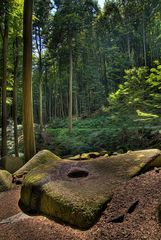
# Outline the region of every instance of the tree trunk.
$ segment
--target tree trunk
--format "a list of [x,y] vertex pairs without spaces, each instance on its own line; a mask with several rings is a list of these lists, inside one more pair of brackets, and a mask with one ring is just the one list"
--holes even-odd
[[35,140],[33,122],[33,113],[32,92],[32,14],[33,0],[25,0],[24,3],[24,25],[23,40],[24,44],[23,53],[24,53],[23,60],[23,101],[24,99],[23,106],[23,126],[24,142],[25,160],[26,162],[32,158],[36,151],[35,148]]
[[69,114],[68,112],[69,116],[68,115],[69,119],[69,132],[71,135],[72,131],[72,90],[73,74],[73,60],[72,51],[72,47],[70,47],[70,70],[69,85]]
[[43,104],[42,102],[43,100],[43,87],[42,89],[43,85],[42,72],[42,44],[41,33],[40,26],[38,26],[38,36],[39,46],[37,43],[37,48],[39,55],[39,119],[40,129],[42,132],[43,124],[43,106],[42,108]]
[[45,113],[44,120],[45,118],[44,123],[45,124],[47,124],[49,118],[48,105],[48,99],[50,98],[49,91],[47,96],[47,88],[48,90],[47,86],[48,76],[47,72],[47,68],[45,68],[45,90],[44,94],[45,102]]
[[144,12],[143,15],[143,20],[142,18],[143,23],[142,27],[143,35],[143,46],[144,60],[144,65],[147,66],[147,58],[146,43],[146,38],[145,25]]
[[13,113],[14,129],[14,136],[15,152],[15,156],[19,157],[18,148],[18,140],[17,123],[17,73],[19,56],[18,55],[18,37],[16,37],[15,42],[13,46],[14,50],[14,73],[13,80],[14,78],[13,89]]
[[127,41],[127,45],[128,55],[130,63],[131,65],[131,53],[130,40],[129,34],[128,32]]
[[42,130],[43,126],[43,117],[42,114],[43,116],[42,111],[42,103],[43,99],[42,94],[42,80],[40,80],[39,85],[39,117],[40,131]]
[[[57,96],[55,96],[54,99],[54,117],[56,120],[57,116]],[[52,107],[52,109],[53,109],[53,108]],[[53,114],[52,115],[53,117]]]
[[79,116],[78,109],[78,97],[76,92],[75,95],[75,111],[77,121],[78,119],[78,114]]
[[1,156],[2,158],[6,156],[7,154],[7,103],[6,105],[7,92],[6,87],[7,89],[7,59],[8,41],[8,20],[6,15],[5,20],[5,26],[3,38],[2,55],[3,72],[2,81],[2,143]]
[[38,63],[39,67],[39,124],[40,130],[41,132],[43,127],[42,106],[42,44],[41,33],[40,26],[37,26],[34,28],[35,32],[35,39],[36,47],[39,57],[39,65]]
[[60,99],[61,97],[60,102],[61,107],[60,105],[61,108],[61,112],[62,116],[63,119],[65,117],[64,110],[63,98],[62,93],[63,95],[62,90],[61,88],[61,92]]
[[51,100],[52,100],[50,88],[49,91],[49,98],[48,102],[49,100],[48,106],[49,118],[49,122],[51,122],[52,118],[51,105],[52,105]]

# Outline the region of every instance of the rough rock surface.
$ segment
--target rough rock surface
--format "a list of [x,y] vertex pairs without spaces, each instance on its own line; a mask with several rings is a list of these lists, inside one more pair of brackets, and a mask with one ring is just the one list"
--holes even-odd
[[35,168],[39,166],[42,168],[43,168],[43,166],[51,163],[55,163],[56,160],[60,160],[60,157],[57,156],[51,152],[47,150],[43,150],[39,152],[29,161],[21,168],[13,174],[13,178],[15,182],[18,181],[22,180],[25,175],[30,171]]
[[[56,222],[43,216],[31,216],[27,218],[22,213],[18,206],[19,194],[19,190],[14,190],[0,193],[0,239],[3,240],[47,240],[146,240],[161,240],[161,226],[158,221],[158,217],[157,213],[161,198],[161,171],[151,171],[149,172],[138,176],[123,184],[114,194],[111,202],[107,206],[101,217],[93,227],[86,231],[81,231],[61,223]],[[118,218],[121,215],[125,217],[119,222],[113,220]],[[132,208],[131,207],[135,202],[139,203]],[[129,209],[132,209],[130,212]]]
[[[28,212],[39,212],[47,215],[51,217],[55,217],[77,227],[86,229],[92,226],[98,219],[107,202],[110,200],[114,191],[132,177],[138,174],[142,171],[146,171],[152,167],[157,166],[161,166],[161,155],[159,150],[152,149],[154,150],[149,150],[130,152],[106,158],[104,157],[91,160],[81,161],[77,161],[56,159],[56,161],[46,161],[45,165],[36,167],[26,175],[21,192],[20,204],[23,209]],[[35,163],[39,155],[39,152],[31,161]],[[47,152],[47,159],[50,154]],[[30,165],[30,160],[27,164]]]
[[5,170],[0,170],[0,192],[2,192],[8,190],[12,188],[12,175],[8,172]]

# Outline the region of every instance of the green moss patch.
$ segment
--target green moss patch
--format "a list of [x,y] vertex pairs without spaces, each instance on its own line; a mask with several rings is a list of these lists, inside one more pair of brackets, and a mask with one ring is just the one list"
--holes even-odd
[[95,159],[86,160],[82,161],[62,160],[51,162],[45,165],[41,165],[31,171],[26,175],[22,189],[20,203],[26,210],[44,214],[48,216],[57,218],[69,224],[74,225],[82,229],[87,229],[95,223],[101,214],[107,202],[111,199],[112,195],[117,188],[126,181],[135,175],[140,174],[142,170],[147,171],[156,161],[161,167],[161,154],[159,150],[152,150],[136,151],[109,157],[100,157]]
[[30,160],[21,168],[13,174],[13,178],[15,182],[18,181],[20,180],[18,179],[23,179],[24,176],[29,172],[35,168],[40,166],[41,164],[42,168],[47,165],[51,163],[56,163],[54,162],[62,159],[53,153],[47,150],[43,150],[39,152]]
[[87,160],[93,158],[97,158],[101,156],[105,156],[108,157],[108,155],[106,151],[100,153],[98,152],[94,152],[84,153],[73,156],[68,159],[72,160]]

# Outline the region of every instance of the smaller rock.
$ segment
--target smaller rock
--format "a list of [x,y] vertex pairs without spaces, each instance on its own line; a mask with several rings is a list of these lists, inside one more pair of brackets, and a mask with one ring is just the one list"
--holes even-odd
[[20,212],[17,214],[2,220],[1,222],[0,220],[0,224],[10,224],[15,223],[20,221],[25,220],[29,218],[31,218],[31,216],[27,215],[22,212]]
[[41,165],[41,166],[45,166],[45,165],[54,163],[56,161],[60,160],[61,158],[47,150],[43,150],[39,152],[24,165],[13,174],[13,180],[15,183],[23,181],[25,175],[32,170],[37,167]]
[[6,191],[11,189],[12,187],[12,176],[8,171],[4,170],[0,170],[0,192]]
[[97,158],[101,156],[105,156],[108,157],[108,155],[106,151],[100,153],[98,152],[92,152],[79,154],[68,158],[71,160],[87,160],[93,158]]
[[68,158],[68,159],[73,160],[81,160],[81,155],[80,154],[73,156]]
[[119,154],[118,152],[117,152],[113,152],[112,156],[113,155],[115,156]]

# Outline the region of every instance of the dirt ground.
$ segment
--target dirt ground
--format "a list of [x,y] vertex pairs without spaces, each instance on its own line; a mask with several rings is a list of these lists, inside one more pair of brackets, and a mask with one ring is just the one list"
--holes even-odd
[[126,183],[118,189],[97,223],[90,229],[86,231],[81,231],[49,219],[43,216],[27,216],[21,212],[18,206],[18,202],[20,193],[19,189],[1,193],[0,196],[0,240],[50,240],[48,239],[57,240],[68,240],[72,239],[83,240],[141,240],[161,240],[161,226],[158,222],[158,215],[157,211],[158,207],[161,202],[161,172],[152,171],[137,177],[136,177]]

